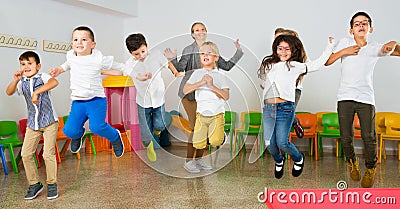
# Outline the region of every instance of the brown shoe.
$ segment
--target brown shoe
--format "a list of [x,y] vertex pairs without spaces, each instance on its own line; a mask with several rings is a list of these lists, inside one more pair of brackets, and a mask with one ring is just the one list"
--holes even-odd
[[298,138],[303,138],[304,134],[304,130],[300,123],[300,122],[296,117],[292,125]]
[[356,160],[350,159],[349,160],[348,159],[347,164],[350,168],[350,175],[352,179],[352,180],[356,181],[360,181],[361,177],[361,174],[359,166],[359,160],[357,156],[355,159]]
[[371,168],[369,169],[367,168],[364,174],[361,184],[361,186],[365,188],[369,188],[373,186],[376,172],[376,168]]

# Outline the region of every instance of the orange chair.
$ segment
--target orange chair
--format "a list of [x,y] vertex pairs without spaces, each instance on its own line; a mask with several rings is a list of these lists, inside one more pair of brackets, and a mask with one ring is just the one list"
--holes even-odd
[[[65,142],[60,152],[60,156],[59,154],[60,159],[59,159],[61,163],[61,158],[63,158],[64,157],[66,152],[68,148],[70,143],[71,143],[71,139],[66,136],[63,132],[62,130],[64,126],[64,119],[62,117],[58,117],[59,121],[58,132],[56,140],[59,141],[65,141]],[[76,153],[78,159],[80,159],[80,152]],[[56,142],[56,146],[58,146],[57,144]]]
[[398,148],[399,156],[398,158],[400,161],[400,114],[389,114],[385,116],[385,121],[386,131],[385,133],[381,133],[380,138],[380,146],[378,160],[379,164],[382,160],[382,150],[383,152],[385,161],[386,159],[385,139],[386,140],[393,140],[398,141]]
[[[318,138],[316,129],[317,125],[317,119],[316,114],[302,113],[297,113],[296,116],[300,122],[304,130],[304,134],[303,139],[309,139],[309,155],[311,155],[312,157],[313,152],[318,149],[317,144],[317,142]],[[292,142],[294,138],[298,138],[295,132],[294,131],[289,133],[289,142]],[[317,161],[317,156],[316,159]]]

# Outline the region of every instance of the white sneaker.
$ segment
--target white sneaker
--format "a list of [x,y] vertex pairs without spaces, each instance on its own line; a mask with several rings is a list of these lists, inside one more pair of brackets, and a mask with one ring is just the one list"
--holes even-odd
[[189,161],[184,164],[184,168],[189,172],[192,173],[200,173],[200,171],[196,166],[197,163],[193,160]]
[[195,160],[197,165],[200,166],[201,169],[206,170],[212,170],[212,166],[208,165],[202,158],[199,158]]

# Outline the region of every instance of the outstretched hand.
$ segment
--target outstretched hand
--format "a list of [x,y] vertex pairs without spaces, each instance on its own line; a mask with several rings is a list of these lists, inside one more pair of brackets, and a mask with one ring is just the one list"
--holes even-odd
[[236,39],[234,42],[235,46],[237,49],[238,50],[243,51],[240,45],[239,40],[240,39]]
[[164,56],[169,59],[175,58],[177,55],[177,51],[176,49],[172,51],[170,48],[166,48],[164,51]]
[[390,52],[391,51],[396,47],[397,43],[396,41],[391,41],[383,45],[381,50],[383,54],[384,53],[385,54]]

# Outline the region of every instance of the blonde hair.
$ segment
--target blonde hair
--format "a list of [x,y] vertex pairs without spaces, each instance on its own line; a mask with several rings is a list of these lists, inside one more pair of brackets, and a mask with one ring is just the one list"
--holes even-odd
[[201,48],[205,46],[209,46],[215,55],[219,56],[219,50],[216,44],[210,41],[208,41],[204,42],[200,47],[200,51],[201,49]]

